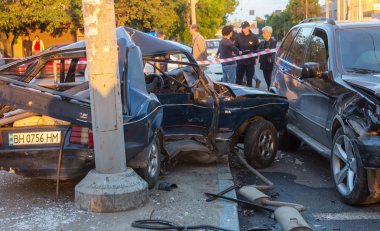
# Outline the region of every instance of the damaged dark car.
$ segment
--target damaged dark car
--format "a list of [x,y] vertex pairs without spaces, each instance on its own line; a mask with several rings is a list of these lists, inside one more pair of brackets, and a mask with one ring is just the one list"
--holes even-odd
[[[126,151],[128,166],[132,167],[153,187],[159,175],[161,164],[169,165],[172,161],[187,153],[198,152],[215,158],[228,153],[239,143],[244,143],[246,157],[253,166],[262,168],[270,165],[274,160],[278,147],[277,132],[285,128],[288,105],[287,98],[241,86],[215,83],[205,76],[192,56],[184,46],[168,41],[164,41],[130,28],[117,28],[117,34],[120,83],[123,113]],[[85,42],[82,41],[48,52],[9,64],[0,69],[0,80],[1,126],[0,167],[7,170],[12,169],[15,173],[29,177],[56,178],[58,155],[62,154],[61,178],[66,179],[81,176],[94,167],[88,75],[80,62],[86,58]],[[27,63],[29,67],[23,72],[13,72],[18,67]],[[54,64],[52,71],[47,72],[43,69],[50,63]],[[56,67],[66,65],[70,62],[69,68]]]
[[346,22],[336,23],[330,19],[320,21],[306,20],[290,30],[279,50],[273,76],[274,80],[271,90],[288,98],[289,102],[289,116],[287,128],[287,132],[282,138],[284,149],[297,149],[302,141],[308,144],[317,151],[330,159],[331,170],[336,188],[345,203],[356,204],[378,202],[380,198],[379,190],[380,146],[380,22]]

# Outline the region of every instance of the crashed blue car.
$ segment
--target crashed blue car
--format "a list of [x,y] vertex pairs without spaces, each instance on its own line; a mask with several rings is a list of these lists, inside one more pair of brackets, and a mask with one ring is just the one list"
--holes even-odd
[[[120,85],[125,135],[125,146],[128,166],[133,168],[153,187],[159,175],[161,167],[169,165],[182,156],[196,153],[214,159],[231,152],[236,144],[243,143],[246,160],[253,166],[260,168],[268,167],[274,160],[278,145],[277,134],[284,129],[288,107],[286,98],[247,87],[223,83],[216,83],[206,76],[187,49],[182,45],[168,41],[161,40],[136,30],[122,27],[117,29]],[[86,55],[85,42],[82,41],[38,55],[23,59],[0,68],[0,168],[30,177],[55,179],[60,168],[62,180],[82,176],[94,167],[94,154],[91,127],[91,117],[88,76],[86,68]],[[62,158],[62,165],[57,164],[60,154]]]

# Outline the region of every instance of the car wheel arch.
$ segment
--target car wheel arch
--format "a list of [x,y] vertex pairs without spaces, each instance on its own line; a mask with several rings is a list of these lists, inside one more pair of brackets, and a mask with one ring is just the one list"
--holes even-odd
[[231,139],[231,146],[233,146],[240,142],[240,139],[243,139],[246,132],[250,124],[255,121],[260,120],[266,120],[272,123],[272,121],[260,115],[256,115],[242,122],[238,128],[233,135]]
[[345,128],[346,127],[341,124],[345,124],[344,123],[341,117],[340,116],[336,116],[333,121],[331,129],[331,132],[330,137],[332,142],[337,131],[340,127],[343,127],[343,129],[346,133]]

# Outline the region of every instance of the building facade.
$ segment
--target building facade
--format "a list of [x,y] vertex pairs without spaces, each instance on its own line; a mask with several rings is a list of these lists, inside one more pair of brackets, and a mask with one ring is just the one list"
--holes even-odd
[[322,6],[322,17],[331,18],[338,20],[354,20],[352,21],[375,19],[380,19],[380,0],[325,0],[325,5]]

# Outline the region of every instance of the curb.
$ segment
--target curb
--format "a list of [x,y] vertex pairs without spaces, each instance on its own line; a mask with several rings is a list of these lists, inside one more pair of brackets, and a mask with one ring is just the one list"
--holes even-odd
[[[217,200],[222,206],[222,210],[220,215],[219,226],[225,228],[225,229],[236,230],[236,231],[240,230],[239,224],[238,211],[237,207],[238,207],[237,203],[223,200]],[[233,178],[230,169],[228,157],[227,155],[226,158],[224,158],[219,162],[217,167],[218,175],[217,174],[219,192],[229,187],[234,185]],[[236,194],[235,189],[225,194],[225,196],[237,199],[236,198]]]

